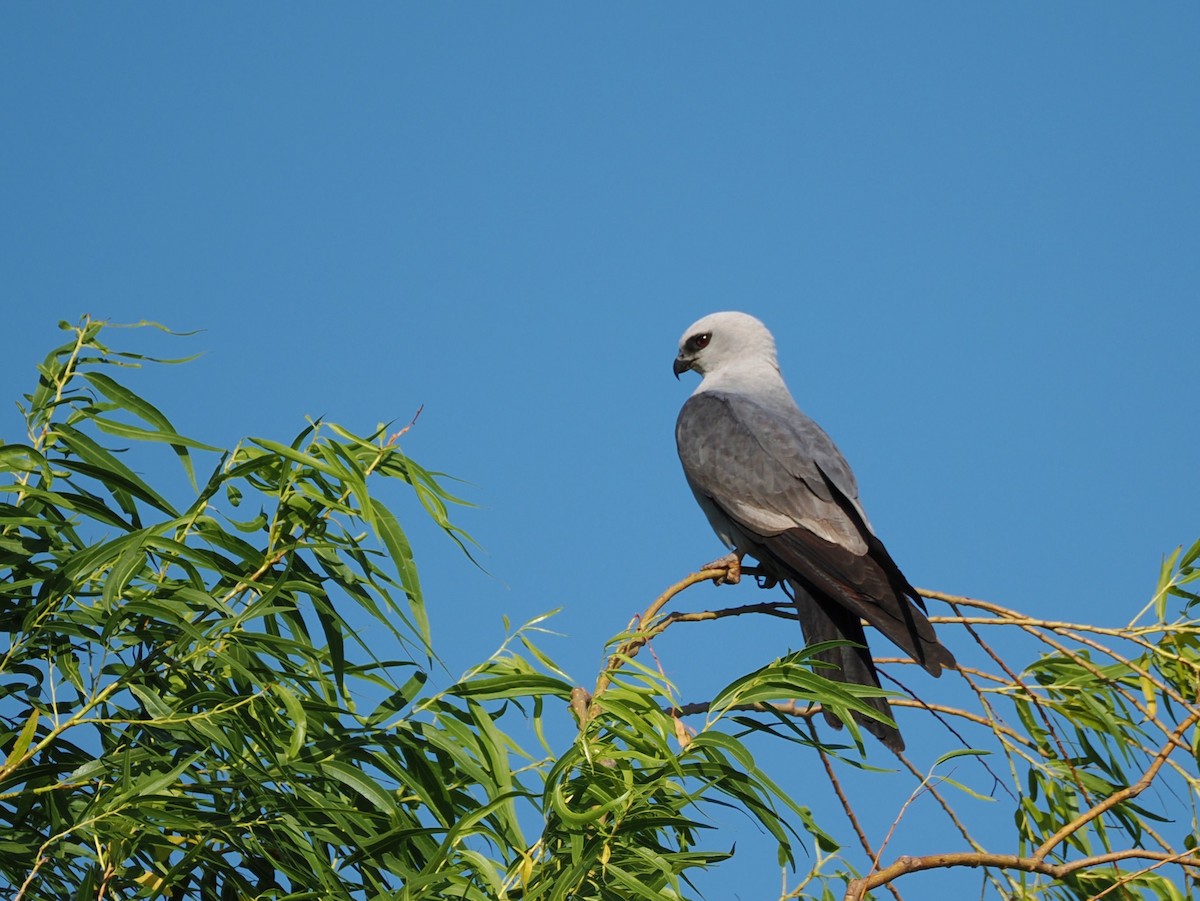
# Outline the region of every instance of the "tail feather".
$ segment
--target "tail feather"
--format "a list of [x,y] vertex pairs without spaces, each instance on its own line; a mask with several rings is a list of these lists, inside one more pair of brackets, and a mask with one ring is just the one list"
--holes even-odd
[[842,607],[851,617],[864,619],[909,655],[932,675],[940,676],[942,669],[956,667],[953,655],[938,640],[932,625],[914,600],[920,598],[904,578],[877,538],[869,544],[868,554],[858,555],[800,528],[762,539],[761,549],[772,567],[805,584],[813,597],[829,599],[828,607]]
[[[855,646],[844,645],[823,651],[817,655],[817,659],[831,666],[819,670],[820,674],[836,681],[881,688],[879,678],[868,648],[864,631],[858,618],[835,604],[821,603],[799,583],[788,580],[794,593],[796,606],[805,642],[809,645],[827,641],[844,640],[853,642]],[[855,712],[854,717],[858,724],[896,753],[903,752],[905,745],[897,727]],[[862,698],[865,703],[890,719],[894,719],[889,703],[885,697]],[[837,729],[843,725],[831,712],[825,711],[826,720]]]

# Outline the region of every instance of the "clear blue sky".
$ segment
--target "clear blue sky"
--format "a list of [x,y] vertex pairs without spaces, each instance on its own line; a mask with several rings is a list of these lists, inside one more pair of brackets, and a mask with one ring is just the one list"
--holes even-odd
[[[677,337],[690,322],[718,308],[751,311],[773,328],[792,393],[832,433],[858,474],[867,511],[914,583],[1069,618],[1122,623],[1148,599],[1163,552],[1200,536],[1196,401],[1200,254],[1200,7],[1187,4],[660,4],[604,5],[6,4],[0,12],[0,247],[6,354],[0,397],[7,404],[32,385],[34,365],[79,314],[205,330],[173,350],[208,352],[199,362],[132,382],[197,439],[226,444],[247,433],[286,439],[317,414],[363,430],[425,410],[404,446],[418,461],[469,480],[462,492],[482,506],[459,517],[485,548],[483,575],[431,530],[413,526],[437,641],[452,667],[465,666],[500,642],[504,613],[515,621],[562,606],[550,650],[582,684],[594,680],[603,642],[665,586],[722,551],[686,489],[673,448],[673,417],[695,382],[670,376]],[[655,650],[690,700],[799,644],[799,634],[741,621],[665,637]],[[734,823],[740,862],[707,884],[711,897],[773,898],[780,884],[773,853]],[[917,811],[889,852],[944,851],[932,811]],[[921,761],[955,746],[916,714],[899,719]],[[763,746],[763,762],[805,799],[815,776]],[[752,586],[696,589],[684,606],[713,606],[759,599]],[[909,684],[935,700],[948,684],[915,676]],[[0,416],[0,438],[18,438],[16,411]],[[895,808],[882,803],[872,827],[881,836]]]

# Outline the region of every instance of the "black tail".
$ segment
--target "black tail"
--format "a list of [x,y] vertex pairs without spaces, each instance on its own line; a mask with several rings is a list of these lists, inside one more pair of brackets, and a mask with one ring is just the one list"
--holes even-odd
[[956,667],[953,655],[938,641],[935,631],[923,611],[920,597],[909,584],[877,538],[868,532],[866,553],[860,554],[824,539],[805,529],[797,528],[764,538],[749,551],[769,569],[805,586],[813,597],[823,599],[831,613],[836,606],[854,618],[865,620],[909,655],[932,675],[940,676],[942,669]]
[[[880,688],[880,683],[859,618],[839,605],[819,600],[796,581],[789,580],[806,644],[810,645],[827,641],[843,640],[853,642],[855,646],[841,646],[824,651],[817,655],[817,659],[831,665],[815,670],[821,675],[836,681]],[[854,719],[893,752],[901,753],[905,746],[898,727],[855,712]],[[861,699],[869,706],[894,721],[890,705],[884,696]],[[843,725],[832,713],[825,711],[826,720],[837,729]]]

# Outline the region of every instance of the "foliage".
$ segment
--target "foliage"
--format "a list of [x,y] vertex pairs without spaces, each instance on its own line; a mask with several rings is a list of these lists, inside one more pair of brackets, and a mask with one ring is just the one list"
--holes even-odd
[[[409,898],[581,897],[611,880],[658,898],[677,890],[681,872],[722,856],[695,849],[695,825],[684,812],[707,792],[752,796],[760,817],[787,842],[766,790],[736,764],[737,744],[697,744],[684,761],[669,749],[652,685],[612,691],[602,736],[579,742],[557,760],[546,747],[531,756],[502,727],[507,720],[532,721],[540,735],[546,697],[569,698],[571,686],[532,641],[537,623],[520,630],[493,656],[444,691],[431,691],[432,644],[411,549],[399,521],[367,484],[386,478],[408,484],[431,517],[456,541],[468,540],[447,518],[453,498],[438,478],[404,455],[382,429],[364,439],[334,424],[312,423],[288,444],[256,437],[225,453],[179,434],[164,413],[108,374],[146,361],[102,344],[103,323],[85,321],[41,364],[38,386],[23,406],[29,442],[4,444],[0,464],[8,478],[0,511],[0,624],[10,641],[0,661],[0,743],[6,758],[0,770],[0,876],[20,897]],[[189,500],[174,503],[105,445],[106,438],[170,449],[191,481]],[[202,454],[220,454],[207,480],[194,479]],[[525,839],[524,827],[548,822],[539,841]],[[652,755],[640,746],[657,731]]]
[[[331,897],[378,894],[402,882],[420,884],[427,896],[467,880],[456,866],[455,840],[465,832],[491,837],[506,847],[522,844],[503,786],[507,776],[502,753],[481,781],[494,716],[470,701],[423,694],[430,641],[420,585],[405,535],[393,514],[365,487],[371,477],[407,482],[447,533],[460,537],[445,515],[450,497],[438,479],[376,435],[364,440],[336,426],[313,423],[288,444],[254,438],[221,455],[207,481],[195,482],[193,454],[215,450],[178,434],[164,414],[105,372],[143,360],[101,344],[102,323],[85,321],[41,366],[39,384],[27,401],[28,444],[5,444],[1,460],[10,480],[0,512],[6,580],[0,600],[0,621],[11,640],[1,662],[5,763],[0,771],[0,871],[29,897]],[[192,480],[194,497],[174,504],[101,443],[104,436],[170,447]],[[374,633],[392,635],[398,656],[378,660]],[[558,681],[544,677],[526,692],[561,691]],[[364,529],[375,535],[386,554],[365,544]]]
[[[0,447],[0,628],[9,639],[0,661],[0,884],[14,898],[666,899],[702,896],[693,878],[732,853],[711,812],[731,807],[749,816],[777,843],[787,898],[861,897],[897,887],[907,873],[963,866],[982,868],[999,896],[1015,898],[1184,897],[1194,888],[1198,777],[1195,752],[1200,633],[1190,616],[1200,543],[1168,560],[1146,624],[1112,629],[1043,621],[978,601],[943,595],[954,615],[939,617],[983,662],[962,668],[972,703],[955,708],[896,698],[944,722],[953,747],[931,776],[904,758],[916,795],[931,795],[963,835],[961,845],[938,855],[882,860],[893,834],[873,843],[859,823],[843,774],[865,768],[852,748],[822,739],[818,710],[870,712],[858,692],[824,679],[807,649],[736,678],[712,700],[686,704],[657,668],[641,665],[637,652],[670,626],[750,613],[788,616],[778,605],[689,613],[661,611],[690,586],[723,574],[704,570],[673,586],[621,635],[591,692],[576,686],[538,646],[541,618],[512,631],[496,653],[441,689],[420,583],[404,528],[382,497],[389,482],[408,487],[438,527],[467,551],[471,540],[450,521],[446,479],[409,459],[383,427],[364,437],[331,423],[311,422],[289,443],[254,437],[223,451],[178,434],[165,414],[113,375],[150,359],[102,344],[106,324],[84,319],[46,359],[22,409],[29,437]],[[781,740],[821,765],[846,814],[845,826],[820,823],[757,766],[752,745]],[[969,805],[987,793],[1011,799],[1015,834],[1008,854],[989,852],[957,813],[949,792]],[[982,638],[989,627],[1020,631],[1043,645],[1043,656],[1019,672]],[[187,489],[169,490],[138,475],[155,451],[176,457]],[[558,741],[566,703],[577,717],[574,739]],[[947,778],[947,764],[962,754],[976,776]],[[980,758],[960,747],[989,743],[999,756]],[[906,803],[891,828],[903,830]],[[909,778],[877,770],[870,778]]]

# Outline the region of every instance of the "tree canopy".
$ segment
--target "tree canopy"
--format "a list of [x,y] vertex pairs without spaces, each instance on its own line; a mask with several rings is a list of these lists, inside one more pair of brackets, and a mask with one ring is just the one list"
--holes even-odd
[[[1167,557],[1152,602],[1121,628],[1052,621],[978,600],[923,589],[948,611],[934,619],[963,654],[961,704],[937,704],[899,693],[891,704],[919,708],[947,737],[947,751],[929,771],[864,740],[848,712],[873,713],[862,690],[825,679],[811,647],[773,661],[748,661],[713,698],[691,699],[640,652],[662,633],[747,614],[793,618],[786,605],[768,603],[722,610],[681,610],[687,588],[725,573],[706,569],[676,582],[610,641],[601,673],[570,675],[541,648],[544,617],[510,629],[495,653],[439,687],[436,645],[405,526],[381,496],[388,481],[404,487],[470,561],[471,538],[454,524],[449,480],[403,453],[404,428],[380,426],[365,436],[331,422],[310,421],[290,440],[255,437],[225,449],[179,434],[164,411],[127,385],[132,368],[167,363],[109,346],[110,325],[84,318],[45,359],[20,407],[27,435],[0,445],[0,753],[0,887],[12,899],[672,899],[705,897],[704,874],[733,853],[718,814],[731,808],[752,819],[776,846],[782,899],[902,897],[908,873],[979,868],[995,898],[1190,898],[1197,884],[1200,629],[1194,618],[1200,541]],[[855,811],[865,802],[844,785],[848,769],[932,795],[962,840],[938,854],[893,858],[886,838],[867,836]],[[755,761],[754,745],[786,741],[834,788],[845,816],[821,822]],[[959,805],[984,794],[1016,825],[1012,847],[988,846]],[[140,459],[173,454],[189,487],[185,494],[143,479]],[[1029,660],[1002,655],[991,637],[998,629],[1026,636]],[[816,713],[830,708],[851,726],[831,734]]]

